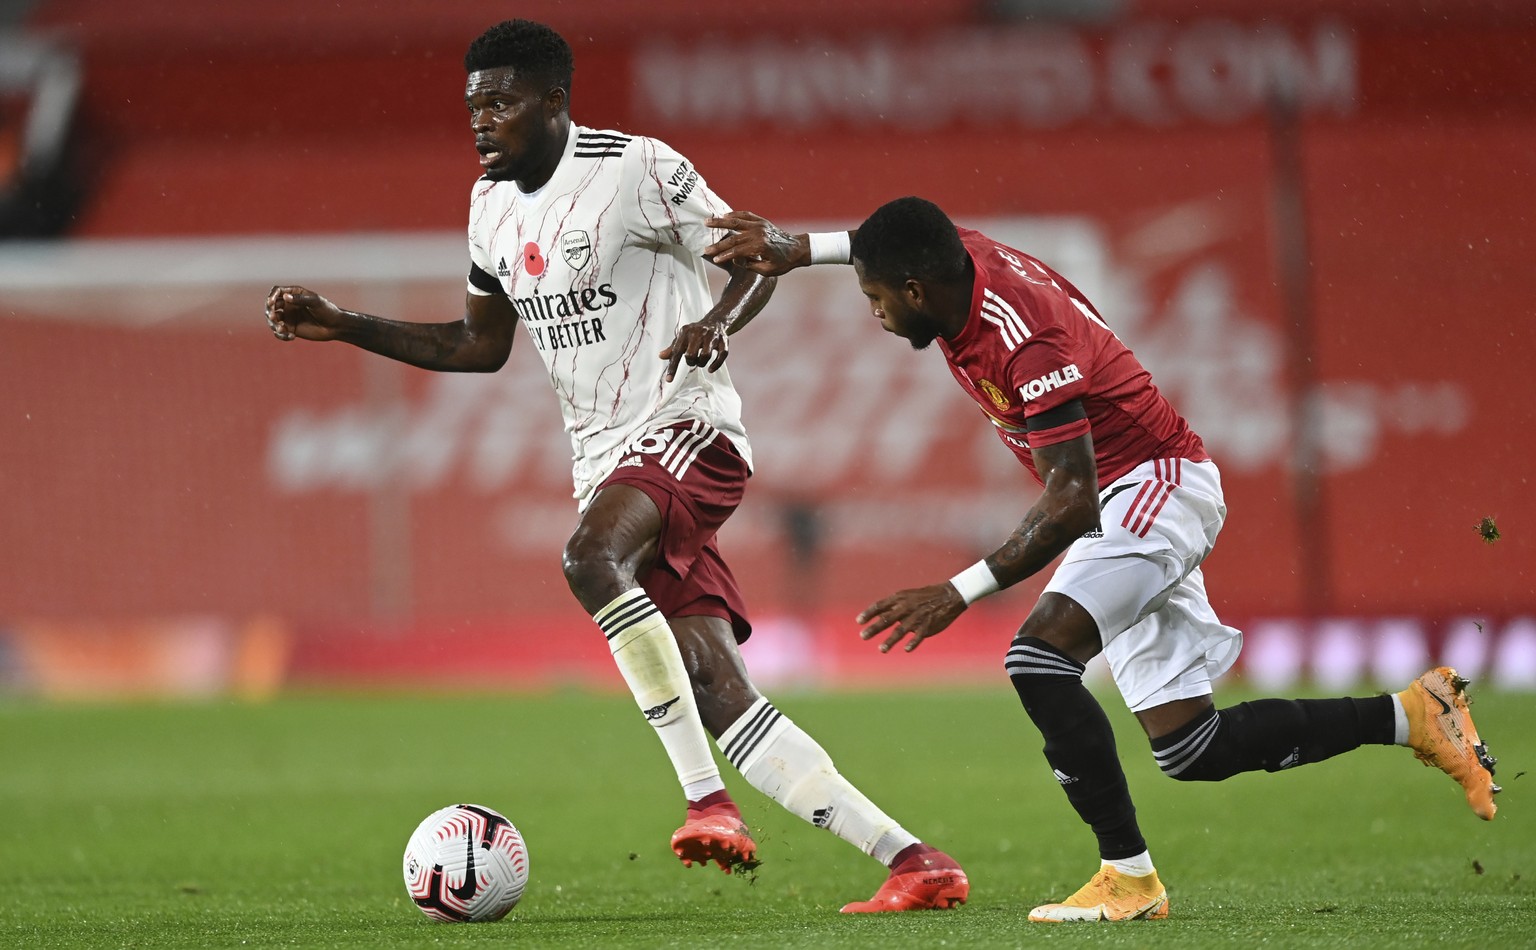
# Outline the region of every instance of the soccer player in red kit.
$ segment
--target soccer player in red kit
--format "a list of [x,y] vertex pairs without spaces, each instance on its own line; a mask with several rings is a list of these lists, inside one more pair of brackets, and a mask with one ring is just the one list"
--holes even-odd
[[859,616],[864,640],[879,637],[882,653],[905,641],[908,652],[949,626],[974,600],[1017,583],[1066,554],[1008,649],[1004,665],[1026,711],[1043,736],[1045,758],[1070,802],[1097,838],[1102,865],[1086,885],[1065,899],[1033,908],[1032,922],[1166,918],[1169,902],[1140,830],[1108,718],[1081,680],[1087,661],[1104,652],[1117,687],[1145,730],[1160,769],[1177,780],[1217,781],[1252,770],[1276,771],[1325,759],[1367,744],[1400,744],[1457,779],[1479,818],[1495,816],[1493,765],[1469,715],[1462,680],[1448,667],[1430,670],[1396,695],[1355,698],[1253,701],[1217,710],[1211,683],[1233,665],[1241,645],[1241,632],[1220,622],[1207,599],[1200,565],[1210,552],[1226,516],[1219,472],[1199,437],[1154,385],[1150,375],[1080,291],[1037,259],[973,231],[957,228],[937,205],[909,196],[879,207],[855,232],[790,235],[756,215],[739,211],[707,222],[735,233],[704,250],[712,259],[775,275],[812,263],[850,263],[882,327],[922,350],[937,340],[952,373],[1044,490],[1024,519],[995,552],[943,583],[898,592],[871,605]]

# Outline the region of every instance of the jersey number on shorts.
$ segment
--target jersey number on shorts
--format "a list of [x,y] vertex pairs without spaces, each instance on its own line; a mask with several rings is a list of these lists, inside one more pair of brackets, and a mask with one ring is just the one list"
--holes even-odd
[[680,481],[695,459],[714,439],[716,430],[698,420],[686,428],[670,427],[651,431],[629,443],[632,450],[645,454],[659,456],[658,463]]

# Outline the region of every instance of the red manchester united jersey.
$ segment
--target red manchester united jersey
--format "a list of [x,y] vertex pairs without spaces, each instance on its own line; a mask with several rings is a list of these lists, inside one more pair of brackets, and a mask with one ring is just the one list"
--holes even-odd
[[[1039,481],[1030,449],[1064,442],[1091,432],[1100,488],[1154,457],[1208,460],[1201,440],[1155,386],[1149,373],[1112,331],[1078,289],[1035,258],[991,240],[979,232],[961,228],[958,232],[974,263],[976,275],[969,321],[953,340],[939,340],[953,374],[997,427],[1000,437]],[[1088,418],[1029,432],[1026,420],[1073,400],[1081,400]]]

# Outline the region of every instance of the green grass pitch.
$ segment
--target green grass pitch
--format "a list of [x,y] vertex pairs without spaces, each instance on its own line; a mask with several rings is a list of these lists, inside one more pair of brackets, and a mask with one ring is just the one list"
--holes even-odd
[[[1511,947],[1536,945],[1536,781],[1536,696],[1474,692],[1474,714],[1500,761],[1501,815],[1491,824],[1475,819],[1451,780],[1396,748],[1371,748],[1281,775],[1252,774],[1211,786],[1175,783],[1157,773],[1140,733],[1114,697],[1107,697],[1146,833],[1172,897],[1170,920],[1114,926],[1027,924],[1031,905],[1068,894],[1096,868],[1095,849],[1042,762],[1039,740],[1004,682],[991,687],[915,694],[781,695],[777,704],[826,744],[843,771],[911,830],[961,858],[972,880],[971,903],[953,912],[845,917],[836,909],[873,893],[885,870],[844,843],[783,813],[726,769],[727,779],[757,835],[764,861],[754,880],[679,866],[667,841],[682,816],[680,796],[659,745],[627,697],[557,692],[539,695],[300,695],[265,703],[69,706],[8,702],[0,712],[0,948],[397,947],[990,947],[1079,944],[1125,947]],[[429,922],[405,898],[399,867],[407,835],[430,810],[462,800],[505,811],[525,835],[531,854],[531,880],[521,905],[499,924],[447,925]]]

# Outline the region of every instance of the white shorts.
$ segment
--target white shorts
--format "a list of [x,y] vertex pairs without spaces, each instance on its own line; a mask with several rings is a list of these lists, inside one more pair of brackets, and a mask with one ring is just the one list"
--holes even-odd
[[1064,594],[1086,609],[1097,624],[1112,677],[1132,712],[1177,700],[1211,695],[1213,680],[1231,668],[1242,645],[1241,631],[1220,623],[1209,603],[1199,566],[1211,550],[1227,514],[1216,464],[1179,459],[1156,459],[1141,465],[1105,488],[1101,495],[1101,529],[1075,541],[1044,590]]

